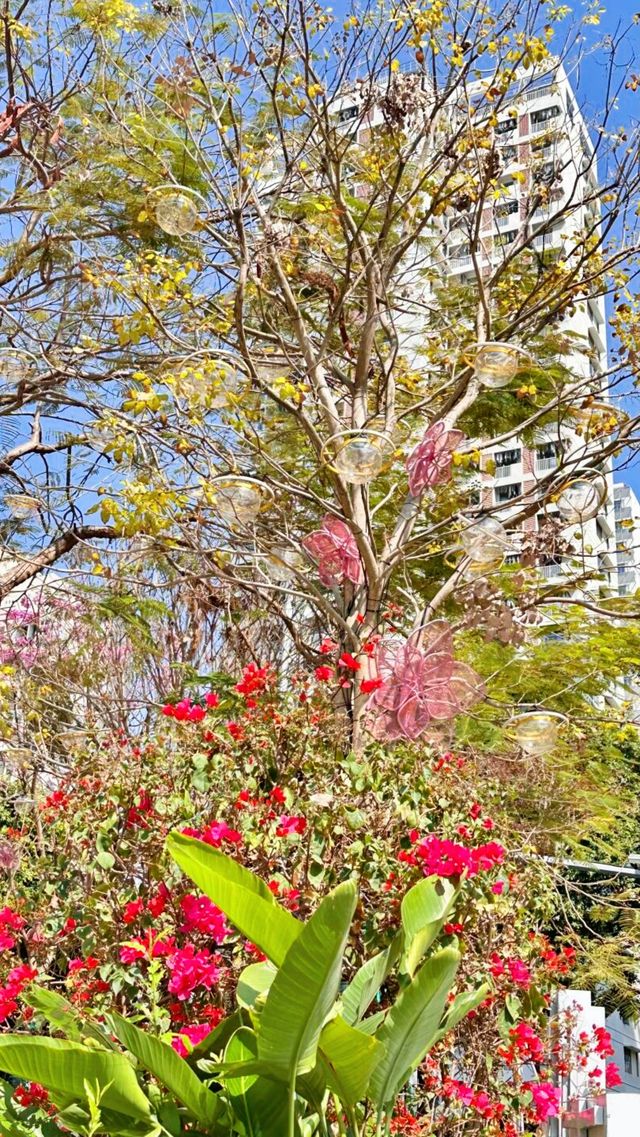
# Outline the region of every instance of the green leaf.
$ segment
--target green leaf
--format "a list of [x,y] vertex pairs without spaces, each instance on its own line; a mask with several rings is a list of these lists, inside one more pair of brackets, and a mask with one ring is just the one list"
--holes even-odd
[[[281,1137],[287,1130],[288,1092],[284,1085],[254,1074],[241,1075],[225,1079],[225,1086],[230,1096],[233,1109],[238,1119],[244,1126],[245,1137]],[[225,1062],[247,1064],[257,1058],[258,1046],[255,1032],[244,1026],[234,1034],[225,1050]]]
[[422,1060],[436,1038],[448,995],[453,983],[460,961],[460,953],[449,946],[432,956],[420,969],[389,1010],[376,1038],[385,1045],[385,1052],[374,1071],[369,1084],[369,1094],[380,1109],[393,1101],[410,1074]]
[[303,924],[276,903],[272,894],[264,882],[233,859],[203,842],[172,832],[166,841],[170,854],[179,866],[224,913],[239,931],[261,949],[276,965],[280,966],[293,942],[301,933]]
[[250,1016],[244,1009],[240,1009],[227,1016],[199,1043],[193,1049],[186,1060],[192,1067],[202,1059],[208,1058],[213,1054],[218,1054],[223,1052],[229,1040],[239,1027],[245,1025],[250,1025]]
[[109,852],[105,850],[97,852],[96,859],[97,863],[105,870],[110,870],[115,864],[115,857]]
[[208,1126],[214,1122],[219,1110],[219,1099],[201,1082],[193,1071],[172,1047],[158,1038],[143,1031],[114,1012],[106,1018],[117,1038],[139,1061],[146,1070],[150,1073],[188,1109],[199,1123]]
[[394,964],[398,954],[400,939],[396,937],[389,948],[368,960],[358,971],[341,996],[343,1018],[351,1025],[355,1025],[362,1018]]
[[451,1004],[444,1018],[437,1036],[442,1038],[451,1030],[471,1011],[481,1004],[490,992],[491,988],[488,984],[482,984],[479,988],[463,992],[457,996]]
[[13,1034],[0,1037],[0,1069],[16,1077],[40,1083],[54,1095],[64,1096],[77,1101],[86,1102],[85,1081],[100,1087],[105,1107],[135,1119],[148,1119],[150,1114],[149,1102],[138,1084],[133,1068],[125,1056],[114,1051],[91,1049],[70,1041]]
[[258,1056],[269,1063],[285,1081],[289,1082],[295,1073],[303,1073],[312,1070],[315,1064],[319,1036],[328,1014],[334,1006],[339,988],[342,959],[357,898],[355,882],[347,881],[337,886],[321,903],[291,947],[271,987],[261,1015],[258,1042]]
[[379,1041],[364,1034],[346,1023],[342,1017],[338,1016],[325,1025],[320,1035],[319,1044],[320,1057],[326,1071],[326,1079],[330,1088],[346,1106],[354,1106],[364,1095],[372,1072],[384,1052],[384,1047]]
[[277,973],[273,966],[267,962],[259,962],[247,966],[239,976],[236,992],[236,999],[239,1005],[247,1009],[253,1009],[259,998],[269,990]]
[[425,953],[434,941],[454,906],[459,891],[449,880],[431,876],[419,882],[406,893],[401,903],[401,916],[405,939],[405,943],[401,966],[401,970],[412,976]]
[[81,1017],[76,1007],[57,992],[32,984],[23,993],[23,1000],[45,1018],[51,1027],[62,1032],[72,1041],[81,1042],[88,1037],[107,1049],[113,1049],[113,1045],[108,1036],[97,1025]]

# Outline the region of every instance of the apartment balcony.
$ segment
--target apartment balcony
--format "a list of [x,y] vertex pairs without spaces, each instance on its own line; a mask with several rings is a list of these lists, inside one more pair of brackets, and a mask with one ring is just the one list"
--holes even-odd
[[544,474],[557,468],[559,463],[559,459],[558,456],[550,456],[552,457],[536,458],[535,467],[536,473]]

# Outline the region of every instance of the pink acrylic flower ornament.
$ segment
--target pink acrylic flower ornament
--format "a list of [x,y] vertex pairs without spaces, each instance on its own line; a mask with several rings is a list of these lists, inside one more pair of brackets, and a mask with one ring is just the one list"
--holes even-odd
[[406,467],[409,477],[409,486],[411,494],[415,497],[420,496],[424,489],[449,480],[451,475],[452,455],[456,448],[466,437],[462,431],[447,428],[444,422],[439,421],[432,424],[425,433],[422,440],[413,450],[406,460]]
[[344,521],[328,513],[323,519],[320,529],[308,535],[302,542],[304,548],[318,564],[320,581],[326,586],[336,586],[348,580],[355,584],[361,584],[364,576],[362,563],[355,538]]
[[481,678],[468,665],[454,660],[451,628],[445,620],[432,622],[406,640],[400,640],[379,649],[376,659],[377,668],[382,684],[371,696],[367,704],[371,731],[376,738],[386,741],[405,739],[414,740],[421,736],[432,721],[446,720],[465,710],[483,696],[484,690]]

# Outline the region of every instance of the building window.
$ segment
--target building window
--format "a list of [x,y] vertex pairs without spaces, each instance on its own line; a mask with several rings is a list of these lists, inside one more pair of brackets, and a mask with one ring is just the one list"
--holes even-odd
[[531,114],[531,122],[534,126],[548,121],[560,115],[561,111],[557,105],[553,105],[548,107],[533,111]]
[[495,127],[496,134],[501,135],[512,131],[516,128],[517,122],[517,116],[512,115],[501,122],[498,122]]
[[521,458],[521,448],[515,448],[509,450],[499,451],[494,454],[494,460],[497,467],[509,466],[520,462]]
[[495,497],[496,503],[504,503],[517,498],[521,495],[522,489],[521,483],[509,483],[508,485],[496,486],[495,493]]
[[341,109],[338,113],[338,118],[340,122],[345,122],[355,118],[358,114],[358,107],[354,105]]
[[518,154],[518,148],[514,145],[508,145],[501,148],[501,158],[504,163],[510,163],[517,160]]
[[640,1077],[640,1056],[638,1050],[628,1047],[624,1047],[624,1068],[626,1073],[634,1077]]
[[511,201],[503,202],[496,206],[496,217],[505,217],[519,212],[519,202],[516,200],[509,200]]
[[515,230],[511,230],[497,235],[494,239],[496,246],[500,247],[509,245],[515,242],[517,234]]

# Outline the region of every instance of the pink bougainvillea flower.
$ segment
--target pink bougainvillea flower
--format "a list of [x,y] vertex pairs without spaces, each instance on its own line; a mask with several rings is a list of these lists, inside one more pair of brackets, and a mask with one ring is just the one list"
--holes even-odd
[[608,1089],[612,1089],[622,1084],[623,1080],[620,1074],[619,1067],[614,1063],[607,1063],[606,1070],[606,1086]]
[[538,1083],[530,1082],[524,1082],[521,1089],[529,1091],[532,1097],[531,1109],[537,1121],[543,1123],[552,1117],[558,1116],[561,1102],[561,1089],[549,1083],[542,1082]]
[[407,639],[379,646],[376,656],[378,676],[383,682],[372,694],[367,705],[371,715],[371,730],[375,737],[388,742],[402,738],[416,740],[433,720],[446,720],[465,710],[482,697],[484,688],[480,677],[466,664],[454,660],[451,628],[445,620],[430,623]]
[[167,961],[167,966],[171,974],[171,978],[168,984],[168,989],[171,994],[175,994],[179,1001],[186,1001],[199,986],[209,989],[217,982],[220,974],[219,963],[219,958],[214,956],[205,948],[196,950],[191,943],[176,951]]
[[308,535],[302,542],[304,548],[318,564],[320,582],[326,586],[331,587],[339,585],[348,580],[357,585],[363,582],[364,576],[362,563],[355,538],[344,521],[328,513],[323,519],[320,529]]
[[423,490],[449,480],[451,473],[453,452],[465,438],[464,432],[447,428],[444,422],[439,421],[431,425],[425,433],[422,440],[413,450],[406,460],[406,467],[409,477],[409,486],[411,494],[415,497],[419,497]]
[[191,1050],[210,1033],[211,1029],[209,1022],[205,1023],[188,1025],[181,1028],[179,1034],[173,1038],[171,1044],[174,1050],[182,1057],[187,1057]]
[[306,818],[299,816],[281,815],[277,820],[276,835],[280,837],[304,833],[307,826]]
[[197,931],[208,936],[217,943],[221,943],[230,934],[230,930],[220,909],[213,904],[211,900],[206,897],[187,894],[180,900],[180,905],[184,918],[184,922],[180,927],[180,931],[186,934]]

